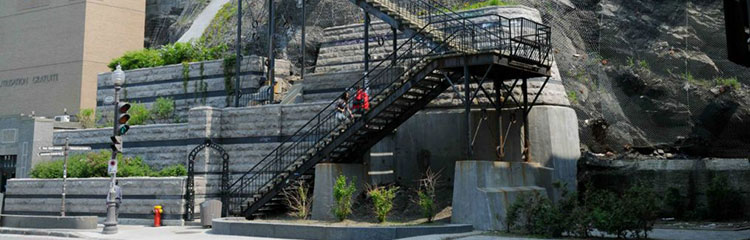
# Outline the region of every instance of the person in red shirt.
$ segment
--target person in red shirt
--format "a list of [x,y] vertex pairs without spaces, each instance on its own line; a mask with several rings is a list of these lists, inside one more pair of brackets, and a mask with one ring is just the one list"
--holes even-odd
[[369,98],[369,97],[366,91],[360,86],[358,86],[357,89],[353,104],[354,113],[360,116],[370,109]]

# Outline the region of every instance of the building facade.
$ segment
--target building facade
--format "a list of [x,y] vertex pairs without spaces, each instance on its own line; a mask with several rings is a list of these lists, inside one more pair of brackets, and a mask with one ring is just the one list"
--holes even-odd
[[53,116],[63,114],[66,109],[69,114],[75,114],[81,109],[96,108],[97,73],[110,71],[106,65],[114,58],[118,57],[127,51],[143,48],[145,21],[145,0],[2,0],[0,6],[0,116],[7,115],[29,114],[33,112],[37,116]]

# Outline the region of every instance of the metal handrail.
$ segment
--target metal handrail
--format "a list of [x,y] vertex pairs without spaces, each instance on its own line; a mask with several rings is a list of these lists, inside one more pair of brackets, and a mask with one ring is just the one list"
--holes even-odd
[[[525,34],[524,21],[520,21],[521,29],[515,29],[522,34],[513,34],[514,19],[510,19],[497,15],[487,15],[498,18],[497,28],[490,28],[487,34],[479,34],[471,29],[483,27],[465,18],[460,20],[460,25],[448,20],[430,21],[419,29],[416,34],[398,46],[395,52],[391,53],[386,59],[396,59],[396,61],[382,61],[344,92],[352,93],[368,77],[371,84],[371,95],[373,99],[378,97],[387,89],[403,78],[409,76],[405,73],[393,74],[401,67],[408,69],[413,68],[425,63],[426,58],[456,51],[445,47],[456,47],[460,49],[487,50],[499,50],[505,53],[519,53],[513,49],[522,49],[524,54],[537,52],[542,53],[541,46],[549,42],[530,45],[522,42],[518,43],[518,48],[514,47],[513,36],[524,39],[535,34]],[[330,103],[289,137],[262,159],[230,186],[230,196],[237,204],[243,201],[243,196],[251,196],[263,187],[267,186],[298,159],[311,150],[318,148],[319,143],[327,138],[341,125],[335,118],[335,107],[338,99]],[[441,31],[444,35],[441,44],[432,44],[422,38],[434,31]],[[549,28],[535,35],[534,40],[549,39]],[[230,201],[230,210],[240,210],[237,206]]]

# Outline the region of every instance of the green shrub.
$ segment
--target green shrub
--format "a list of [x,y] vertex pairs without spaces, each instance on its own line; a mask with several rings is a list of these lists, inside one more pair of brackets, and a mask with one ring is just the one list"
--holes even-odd
[[628,57],[627,60],[627,66],[631,68],[633,68],[635,65],[635,59],[632,57]]
[[567,95],[568,98],[570,102],[575,104],[576,102],[577,104],[577,92],[575,91],[569,91]]
[[164,120],[171,119],[174,114],[175,104],[174,100],[170,97],[166,98],[162,97],[158,97],[154,103],[150,111],[153,119]]
[[356,190],[355,185],[356,179],[352,179],[352,181],[347,184],[346,176],[340,175],[336,180],[333,188],[334,204],[333,209],[333,213],[339,221],[345,220],[352,212],[352,197]]
[[164,61],[161,56],[157,50],[149,49],[144,49],[140,50],[132,51],[127,52],[122,56],[112,60],[107,66],[113,71],[119,63],[121,65],[123,70],[127,70],[160,66],[164,65]]
[[650,67],[647,61],[645,60],[640,60],[639,62],[639,66],[641,69],[648,70],[650,69]]
[[570,236],[586,238],[593,229],[620,237],[647,237],[647,233],[652,230],[661,201],[653,190],[637,183],[620,195],[606,190],[594,190],[589,186],[582,199],[578,198],[577,194],[563,190],[561,199],[557,203],[553,203],[545,197],[536,192],[532,194],[521,194],[508,209],[505,222],[509,231],[521,227],[526,233],[555,237],[559,237],[566,233]]
[[184,165],[178,164],[179,165],[174,165],[166,167],[157,172],[151,174],[151,176],[159,177],[178,176],[186,176],[188,172]]
[[722,220],[739,219],[743,217],[744,213],[744,202],[740,191],[730,186],[728,180],[725,176],[714,176],[706,192],[707,199],[708,217],[709,217],[715,220]]
[[159,49],[144,49],[127,52],[122,56],[112,60],[107,66],[113,71],[119,63],[123,70],[128,70],[153,67],[190,62],[221,59],[228,48],[226,44],[222,43],[212,47],[206,46],[203,41],[191,42],[185,43],[177,43],[164,45]]
[[150,110],[146,108],[144,104],[138,103],[131,103],[131,107],[129,111],[127,112],[129,113],[131,117],[128,123],[130,125],[141,125],[146,124],[146,121],[150,119],[151,115]]
[[741,85],[736,77],[725,78],[719,77],[714,80],[716,86],[725,86],[733,88],[731,89],[739,90],[741,87]]
[[547,197],[542,195],[538,192],[532,193],[523,193],[519,195],[514,203],[509,208],[506,217],[506,222],[508,230],[518,227],[522,227],[526,233],[554,237],[560,237],[566,228],[564,221],[564,217],[560,211],[559,207],[554,205]]
[[179,43],[169,44],[165,45],[161,48],[158,51],[165,63],[166,64],[173,64],[187,62],[192,62],[201,60],[200,53],[194,46],[192,42],[184,43],[177,42]]
[[76,117],[77,117],[79,122],[82,126],[84,128],[92,128],[96,127],[96,122],[98,121],[99,115],[97,115],[93,109],[81,109],[77,115],[76,113]]
[[[108,162],[111,156],[111,152],[107,151],[100,151],[98,152],[92,152],[84,154],[74,154],[69,156],[68,161],[68,177],[77,178],[106,177],[109,176],[107,172]],[[126,177],[147,176],[163,177],[170,176],[183,176],[187,175],[187,171],[184,166],[180,164],[166,167],[160,171],[153,171],[140,157],[130,158],[131,157],[124,158],[122,154],[118,154],[118,176]],[[32,178],[61,178],[63,173],[63,159],[38,164],[32,168],[31,173]]]
[[387,188],[383,187],[377,187],[373,188],[368,191],[368,195],[373,201],[374,209],[374,213],[376,214],[378,221],[382,223],[386,221],[386,217],[393,207],[393,200],[395,197],[396,191],[400,188],[393,186]]

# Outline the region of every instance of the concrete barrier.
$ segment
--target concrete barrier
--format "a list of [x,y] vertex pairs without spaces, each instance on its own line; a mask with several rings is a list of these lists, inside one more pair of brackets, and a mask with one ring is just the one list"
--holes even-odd
[[[184,225],[183,217],[185,210],[185,191],[186,177],[167,177],[161,178],[140,177],[118,178],[122,190],[123,198],[119,211],[120,224],[152,224],[152,210],[154,205],[160,205],[164,206],[163,221],[165,225]],[[55,216],[60,214],[61,200],[61,179],[10,179],[7,186],[4,214],[13,215],[36,216]],[[66,216],[96,216],[101,223],[106,215],[106,197],[110,180],[109,178],[96,178],[80,179],[72,178],[67,181],[66,202]],[[196,195],[203,195],[205,189],[196,185]],[[203,178],[196,178],[196,183],[203,182]],[[200,203],[201,199],[196,198],[196,205]]]
[[395,239],[434,234],[452,234],[470,232],[473,230],[471,225],[461,224],[435,225],[391,226],[362,227],[344,226],[335,226],[318,224],[314,225],[308,224],[296,224],[276,223],[247,221],[243,219],[235,218],[223,218],[221,219],[214,219],[212,233],[218,234],[261,237],[276,238],[295,238],[337,240],[352,239],[363,239],[376,240]]
[[97,216],[44,216],[22,215],[12,215],[2,214],[2,227],[25,228],[34,228],[67,229],[97,229]]

